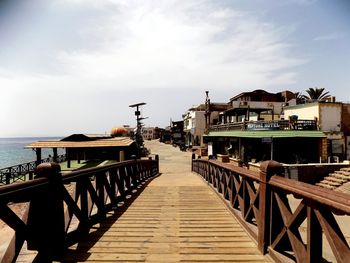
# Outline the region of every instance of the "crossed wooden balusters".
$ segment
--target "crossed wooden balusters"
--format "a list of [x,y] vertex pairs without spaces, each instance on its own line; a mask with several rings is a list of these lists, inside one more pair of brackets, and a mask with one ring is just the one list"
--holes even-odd
[[[56,163],[43,163],[36,168],[36,179],[29,181],[0,187],[0,219],[15,230],[15,234],[1,262],[15,262],[24,242],[27,241],[28,249],[39,251],[34,262],[49,262],[60,259],[64,250],[78,238],[87,233],[93,224],[106,217],[107,212],[118,207],[125,199],[134,194],[144,182],[159,174],[159,159],[157,155],[154,160],[132,160],[104,166],[86,169],[65,174],[60,174],[60,166]],[[9,204],[29,201],[29,208],[22,218],[12,211]]]
[[[323,245],[325,237],[337,262],[350,262],[350,248],[341,228],[334,215],[350,215],[350,204],[349,195],[289,179],[283,177],[284,169],[282,165],[274,161],[266,161],[261,164],[260,172],[256,172],[240,167],[212,160],[196,159],[192,155],[192,170],[200,175],[225,199],[226,203],[251,235],[255,238],[262,253],[268,253],[278,262],[322,262]],[[291,196],[299,201],[299,205],[293,211],[290,200]],[[301,230],[303,222],[306,221],[306,232]]]

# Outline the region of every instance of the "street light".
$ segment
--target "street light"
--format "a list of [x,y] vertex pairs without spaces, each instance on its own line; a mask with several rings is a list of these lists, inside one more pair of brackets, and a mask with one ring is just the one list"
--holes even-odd
[[134,108],[136,108],[135,113],[137,123],[136,128],[135,140],[139,150],[139,156],[140,154],[140,153],[143,149],[144,145],[143,144],[143,138],[141,132],[142,125],[141,120],[145,119],[147,118],[141,117],[141,113],[139,109],[140,106],[146,105],[146,103],[142,102],[141,103],[137,103],[135,104],[129,105],[129,107]]

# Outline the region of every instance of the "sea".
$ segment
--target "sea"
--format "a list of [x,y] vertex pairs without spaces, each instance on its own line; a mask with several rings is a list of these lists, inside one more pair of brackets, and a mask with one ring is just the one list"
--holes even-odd
[[[35,150],[23,148],[29,144],[37,141],[50,140],[59,140],[64,137],[25,137],[21,138],[17,137],[15,138],[0,138],[0,169],[19,164],[30,162],[36,160],[36,155]],[[53,156],[53,152],[51,148],[47,149],[42,149],[42,158],[46,158],[50,155]],[[59,155],[65,154],[65,149],[59,148],[57,151]]]

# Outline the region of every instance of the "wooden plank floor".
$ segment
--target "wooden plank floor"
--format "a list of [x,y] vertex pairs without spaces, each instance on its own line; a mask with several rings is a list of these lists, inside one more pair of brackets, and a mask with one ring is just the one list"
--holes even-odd
[[71,247],[69,251],[64,258],[64,262],[200,262],[269,262],[269,258],[261,255],[256,247],[256,245],[243,229],[220,199],[200,177],[190,172],[190,159],[188,153],[183,153],[169,145],[153,145],[154,142],[147,142],[153,153],[160,153],[160,158],[162,175],[151,181],[125,211],[118,211],[111,213],[105,221],[94,228],[88,237],[78,244]]

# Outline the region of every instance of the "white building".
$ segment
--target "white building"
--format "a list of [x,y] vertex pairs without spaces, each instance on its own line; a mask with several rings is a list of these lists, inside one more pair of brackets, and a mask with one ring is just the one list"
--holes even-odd
[[328,150],[328,156],[337,156],[342,159],[344,158],[349,159],[349,155],[346,151],[346,138],[342,129],[343,115],[342,111],[343,107],[343,103],[339,102],[316,102],[312,103],[300,104],[294,106],[284,107],[284,117],[286,120],[290,118],[290,116],[297,116],[298,120],[316,120],[319,128],[322,131],[326,134],[329,143]]
[[[205,132],[206,127],[205,108],[205,104],[201,104],[191,108],[183,115],[184,126],[185,138],[185,144],[193,146],[203,146],[203,135],[206,131]],[[228,105],[225,103],[210,103],[210,125],[219,123],[219,115],[222,111],[226,110]]]
[[153,127],[142,127],[141,133],[144,140],[151,140],[155,139],[155,128]]

